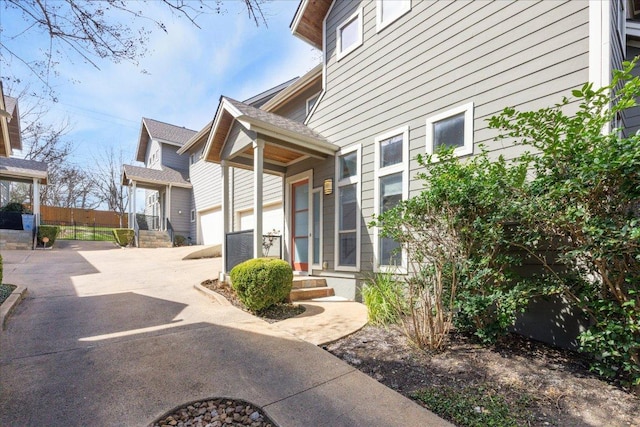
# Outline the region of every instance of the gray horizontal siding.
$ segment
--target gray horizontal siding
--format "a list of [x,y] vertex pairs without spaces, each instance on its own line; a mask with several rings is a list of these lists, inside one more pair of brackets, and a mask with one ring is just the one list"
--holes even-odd
[[[326,91],[308,125],[339,146],[362,145],[362,198],[361,271],[371,270],[373,257],[372,232],[366,227],[374,211],[374,140],[376,136],[409,124],[410,157],[425,153],[426,118],[469,102],[474,102],[474,144],[487,144],[493,155],[502,154],[511,159],[523,150],[509,142],[493,142],[496,132],[487,128],[486,120],[508,106],[529,110],[553,105],[574,88],[588,81],[588,2],[530,1],[502,2],[437,2],[413,1],[411,11],[377,34],[375,26],[375,2],[362,2],[364,23],[363,45],[338,61],[335,56],[335,28],[360,6],[360,2],[336,2],[327,19]],[[333,263],[334,225],[325,220],[323,260]],[[410,162],[410,189],[414,195],[424,184],[413,179],[418,170],[417,161]],[[324,212],[328,219],[334,216],[332,197],[324,196]],[[333,177],[333,159],[323,174]]]
[[184,238],[191,237],[195,243],[195,235],[190,235],[190,228],[191,228],[189,212],[191,205],[191,190],[182,188],[173,187],[171,190],[171,207],[170,220],[174,230],[174,233],[186,237]]
[[161,160],[162,164],[177,170],[187,170],[189,166],[189,157],[177,154],[178,147],[171,145],[166,144],[162,144],[162,149]]
[[243,150],[248,146],[250,146],[256,137],[254,132],[248,130],[243,126],[235,121],[225,141],[225,144],[222,150],[221,157],[229,159]]
[[[231,203],[233,207],[233,230],[238,231],[239,224],[236,223],[237,212],[252,210],[253,208],[254,192],[253,171],[243,169],[233,168],[230,172],[234,179],[233,186],[229,190],[233,192],[230,196]],[[263,179],[263,203],[264,205],[283,200],[282,191],[282,178],[278,176],[264,174]]]
[[318,81],[318,83],[311,86],[294,98],[290,100],[284,105],[278,109],[273,110],[274,113],[298,122],[303,122],[306,118],[306,105],[309,98],[319,93],[322,89],[321,81]]

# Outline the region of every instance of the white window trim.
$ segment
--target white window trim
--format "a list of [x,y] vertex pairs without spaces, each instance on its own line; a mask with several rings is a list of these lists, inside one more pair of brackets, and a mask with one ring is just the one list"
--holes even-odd
[[[341,23],[336,29],[336,57],[338,61],[356,49],[363,44],[363,10],[360,6],[355,13]],[[345,50],[343,52],[341,49],[341,30],[348,24],[354,20],[354,18],[357,22],[358,28],[358,38],[355,43]]]
[[[319,187],[312,190],[311,195],[311,199],[313,204],[314,198],[314,194],[319,193],[320,226],[319,233],[319,252],[318,263],[313,262],[315,255],[313,242],[311,242],[311,265],[313,269],[322,269],[323,261],[323,256],[322,258],[323,250],[323,187]],[[313,232],[313,211],[312,213],[312,238],[315,239],[315,235]],[[312,204],[312,208],[315,209],[315,206]]]
[[[379,136],[375,138],[375,148],[374,173],[375,177],[374,186],[374,206],[376,215],[380,215],[380,178],[392,174],[402,172],[403,176],[402,189],[402,199],[407,200],[409,196],[409,126],[407,125]],[[398,135],[402,135],[403,141],[403,147],[402,152],[403,162],[382,168],[380,165],[381,152],[379,143]],[[380,247],[379,240],[379,228],[374,226],[374,233],[373,237],[374,247],[374,272],[392,272],[402,274],[407,274],[407,257],[406,250],[402,250],[400,266],[380,265],[379,252]]]
[[[378,33],[399,19],[406,14],[411,11],[411,0],[403,0],[404,8],[398,15],[389,19],[385,21],[382,20],[383,16],[382,11],[382,6],[383,0],[376,0],[376,32]],[[392,0],[395,1],[401,1],[399,0]]]
[[[339,271],[360,272],[361,242],[361,178],[362,172],[361,149],[361,144],[351,146],[342,149],[336,154],[335,161],[335,197],[334,228],[335,232],[334,249],[334,270]],[[356,245],[357,249],[356,256],[356,266],[344,266],[339,264],[339,199],[340,189],[342,186],[356,184],[356,201],[357,205],[356,224]],[[340,180],[340,157],[353,152],[357,152],[357,173],[355,177],[350,177]]]
[[[283,207],[284,211],[284,219],[285,221],[283,233],[282,233],[284,241],[283,248],[283,255],[288,262],[292,263],[293,252],[294,248],[291,247],[291,233],[293,225],[291,216],[292,200],[292,194],[291,189],[293,184],[301,181],[308,180],[309,190],[309,207],[312,203],[312,197],[313,169],[310,169],[288,177],[284,180],[285,190],[285,198]],[[312,256],[312,236],[308,243],[308,253]],[[308,263],[308,269],[307,273],[311,273],[313,260],[311,259]],[[309,210],[308,218],[309,224],[312,224],[312,212]]]
[[461,156],[473,154],[473,132],[474,106],[473,101],[459,106],[439,114],[430,117],[426,119],[426,153],[433,156],[433,161],[438,161],[438,156],[434,152],[434,144],[433,125],[437,122],[459,114],[464,113],[465,124],[464,131],[464,145],[455,149],[453,154],[456,156]]
[[[306,105],[306,115],[308,116],[309,114],[313,109],[317,103],[320,97],[320,92],[318,92],[311,96],[312,97],[307,98],[305,105]],[[317,98],[316,99],[314,103],[311,107],[310,109],[309,105],[309,101],[313,99],[313,98]]]
[[196,220],[196,213],[195,209],[191,209],[190,214],[190,222],[195,222]]

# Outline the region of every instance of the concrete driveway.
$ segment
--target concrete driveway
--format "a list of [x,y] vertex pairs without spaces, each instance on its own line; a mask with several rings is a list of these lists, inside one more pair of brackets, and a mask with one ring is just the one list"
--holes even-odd
[[197,292],[192,285],[217,275],[219,259],[181,261],[194,248],[152,249],[118,249],[110,244],[87,242],[57,242],[55,249],[44,251],[4,251],[4,282],[29,287],[29,295],[17,308],[0,337],[0,426],[144,426],[174,407],[196,400],[218,397],[239,398],[258,405],[281,426],[432,426],[449,424],[326,352],[234,307],[221,305]]

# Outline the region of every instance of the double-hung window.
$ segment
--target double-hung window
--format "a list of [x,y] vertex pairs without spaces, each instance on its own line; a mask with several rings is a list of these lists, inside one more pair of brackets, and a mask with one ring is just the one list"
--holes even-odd
[[[435,155],[442,147],[453,148],[454,155],[459,156],[473,154],[473,103],[468,103],[445,112],[426,119],[426,153]],[[433,157],[437,160],[436,156]]]
[[[384,213],[397,205],[400,201],[408,198],[409,128],[406,126],[375,138],[375,188],[374,199],[376,216]],[[399,243],[390,238],[380,236],[377,226],[374,230],[375,267],[379,270],[392,270],[406,273],[406,255],[402,251]]]
[[359,9],[336,28],[336,46],[337,58],[338,60],[354,50],[362,44],[363,36],[363,29],[362,8],[357,8]]
[[337,270],[358,271],[360,258],[360,174],[361,170],[360,145],[343,150],[338,155],[336,161],[336,219],[335,262]]
[[392,23],[411,10],[411,0],[377,0],[376,5],[376,31],[379,32]]

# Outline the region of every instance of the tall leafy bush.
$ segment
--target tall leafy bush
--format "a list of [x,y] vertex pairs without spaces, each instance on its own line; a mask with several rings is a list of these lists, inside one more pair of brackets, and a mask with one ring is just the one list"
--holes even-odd
[[625,63],[623,70],[615,71],[610,86],[597,89],[590,83],[572,92],[573,99],[564,98],[558,105],[531,112],[520,112],[510,107],[489,121],[491,127],[500,129],[502,138],[515,139],[517,144],[531,148],[535,155],[527,154],[518,159],[519,165],[531,164],[535,173],[523,204],[522,219],[529,229],[529,240],[522,243],[533,253],[540,237],[552,238],[562,253],[560,260],[567,268],[559,273],[549,266],[549,275],[554,277],[565,297],[584,310],[591,317],[593,326],[580,336],[581,349],[594,356],[593,369],[605,376],[619,379],[628,384],[640,386],[640,135],[623,135],[622,129],[607,130],[628,108],[635,107],[640,93],[640,79],[631,75],[635,62]]

